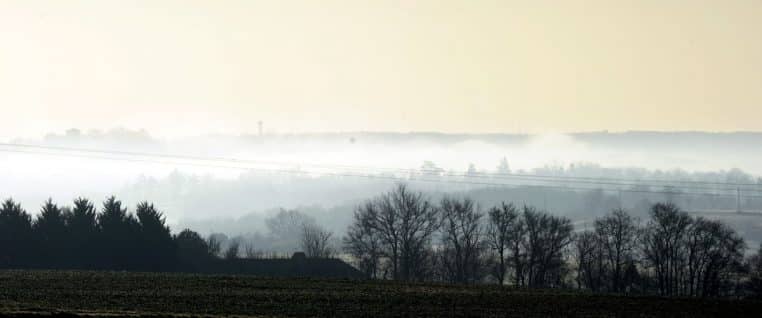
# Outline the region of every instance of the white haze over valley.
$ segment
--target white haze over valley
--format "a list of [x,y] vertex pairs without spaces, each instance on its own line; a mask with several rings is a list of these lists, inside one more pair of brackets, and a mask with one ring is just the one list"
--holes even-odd
[[[420,170],[425,163],[453,175],[464,174],[472,164],[477,172],[494,174],[503,157],[507,160],[511,173],[635,179],[649,177],[692,179],[694,171],[717,182],[757,182],[762,174],[762,134],[661,133],[649,132],[524,135],[464,135],[429,133],[327,133],[319,134],[217,135],[162,139],[151,136],[148,132],[118,129],[106,132],[72,130],[35,139],[6,138],[0,152],[0,197],[11,197],[21,202],[30,213],[36,214],[41,203],[49,197],[61,204],[69,204],[74,197],[83,196],[98,201],[112,194],[131,206],[142,200],[151,200],[166,214],[171,225],[187,224],[201,220],[234,218],[254,214],[270,214],[278,208],[298,208],[329,209],[342,206],[342,213],[350,214],[352,205],[388,189],[398,180]],[[491,186],[450,183],[446,180],[421,185],[424,190],[438,192],[459,192]],[[741,179],[727,181],[727,171],[737,171]],[[522,180],[500,180],[513,185],[525,184]],[[17,147],[6,144],[33,145],[53,148]],[[78,152],[69,148],[117,152]],[[367,178],[354,175],[380,175],[386,178]],[[212,162],[201,158],[219,158]],[[142,155],[119,153],[134,152]]]

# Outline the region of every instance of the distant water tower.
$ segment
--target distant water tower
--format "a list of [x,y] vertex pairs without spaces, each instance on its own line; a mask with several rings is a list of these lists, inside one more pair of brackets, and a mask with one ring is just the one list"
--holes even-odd
[[260,121],[258,121],[258,133],[259,137],[262,137],[263,135],[263,123],[260,119]]

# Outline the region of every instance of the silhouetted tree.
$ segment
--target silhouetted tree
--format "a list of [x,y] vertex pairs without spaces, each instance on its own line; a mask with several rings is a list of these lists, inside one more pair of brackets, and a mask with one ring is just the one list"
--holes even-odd
[[300,237],[301,247],[307,257],[314,258],[328,258],[332,256],[333,251],[329,244],[329,241],[333,233],[330,232],[315,224],[305,224]]
[[41,267],[52,268],[59,268],[67,266],[62,260],[66,257],[67,239],[67,233],[66,222],[63,209],[59,207],[49,198],[42,206],[40,214],[37,217],[33,225],[33,229],[39,243],[40,251],[39,259]]
[[139,237],[138,241],[141,247],[141,269],[155,271],[161,271],[173,269],[175,260],[174,258],[176,246],[172,238],[170,229],[166,224],[164,215],[154,207],[154,205],[147,202],[140,202],[136,208],[136,214],[139,227]]
[[508,241],[509,245],[509,257],[512,270],[512,274],[514,285],[521,286],[526,286],[527,282],[528,254],[529,254],[526,249],[528,237],[527,234],[527,226],[524,213],[522,213],[514,224],[513,231],[510,232]]
[[690,216],[671,203],[658,203],[651,208],[651,221],[647,224],[643,238],[643,251],[645,259],[655,276],[659,294],[666,296],[679,295],[680,282],[685,274],[684,269],[687,262],[687,252],[684,239],[692,222]]
[[104,201],[101,213],[97,215],[98,235],[98,241],[99,245],[98,252],[99,266],[103,268],[121,270],[136,268],[136,264],[139,260],[138,249],[140,248],[138,240],[139,236],[139,229],[137,220],[122,207],[122,202],[111,196]]
[[481,224],[482,215],[478,210],[473,200],[466,198],[462,200],[446,197],[441,200],[439,208],[442,222],[442,263],[445,274],[450,282],[467,283],[472,283],[479,280],[481,272],[482,233]]
[[224,259],[229,260],[239,259],[240,247],[240,241],[236,239],[232,239],[229,243],[223,255]]
[[174,237],[174,241],[177,247],[177,258],[179,263],[178,266],[180,270],[192,272],[203,271],[216,256],[215,254],[211,254],[207,242],[202,236],[195,232],[188,229],[185,229]]
[[0,208],[0,266],[5,267],[25,267],[31,265],[31,260],[35,251],[33,237],[31,217],[21,206],[12,199],[6,199]]
[[755,254],[750,257],[747,261],[747,265],[749,273],[749,280],[747,284],[747,287],[750,293],[751,297],[759,300],[762,299],[762,245],[761,243]]
[[504,284],[508,268],[511,261],[509,257],[511,248],[515,246],[520,248],[521,232],[521,223],[517,209],[513,204],[507,204],[503,202],[498,206],[491,208],[488,213],[488,224],[486,232],[486,241],[490,249],[495,253],[497,260],[492,272],[497,279],[500,285]]
[[566,264],[563,255],[564,250],[571,241],[572,225],[568,218],[553,216],[530,207],[525,207],[523,217],[526,227],[526,237],[524,248],[527,254],[526,263],[526,285],[530,287],[556,287],[562,284]]
[[67,232],[68,238],[67,242],[69,259],[67,263],[73,268],[96,268],[97,259],[95,250],[97,239],[97,231],[96,212],[92,203],[88,200],[84,198],[78,198],[74,200],[74,204],[70,211],[64,213],[67,227]]
[[221,233],[211,233],[206,241],[208,248],[208,254],[217,257],[223,256],[221,255],[222,249],[222,244],[228,240],[227,236]]
[[726,225],[721,222],[698,217],[693,221],[686,237],[687,260],[686,271],[682,284],[681,295],[700,297],[718,296],[733,289],[731,285],[732,276],[736,274],[743,260],[745,244],[742,238]]
[[421,280],[425,275],[429,254],[429,245],[432,235],[437,229],[439,225],[436,208],[425,199],[422,193],[410,191],[405,184],[398,184],[393,190],[377,198],[372,209],[368,210],[370,223],[373,228],[379,235],[383,244],[385,254],[389,259],[393,279],[402,280]]
[[635,259],[635,254],[637,247],[637,241],[638,229],[634,219],[628,213],[621,209],[616,209],[609,214],[595,221],[595,231],[605,265],[603,266],[608,272],[606,273],[609,283],[608,290],[615,292],[624,292],[629,286],[624,285],[624,271],[627,264]]
[[575,279],[578,287],[588,289],[595,292],[600,291],[604,285],[605,274],[603,250],[600,238],[594,231],[585,231],[575,235],[574,247],[577,270]]
[[266,225],[273,240],[273,247],[280,250],[294,250],[300,246],[300,239],[304,226],[310,224],[316,224],[313,218],[295,210],[289,210],[281,209],[277,214],[265,220]]
[[659,294],[667,296],[695,296],[699,297],[718,296],[732,289],[732,276],[736,275],[742,261],[745,244],[735,231],[720,222],[701,218],[694,219],[671,203],[654,204],[651,211],[652,219],[646,227],[643,242],[644,255],[651,270],[655,277]]
[[254,259],[261,258],[262,256],[262,252],[256,249],[256,248],[253,242],[249,241],[248,241],[244,243],[243,249],[244,257],[248,259]]
[[378,232],[374,229],[372,216],[375,214],[371,212],[375,207],[372,201],[367,201],[358,207],[354,213],[352,223],[349,227],[346,235],[343,240],[345,251],[352,256],[357,266],[365,274],[367,278],[375,279],[377,276],[382,255],[382,243]]

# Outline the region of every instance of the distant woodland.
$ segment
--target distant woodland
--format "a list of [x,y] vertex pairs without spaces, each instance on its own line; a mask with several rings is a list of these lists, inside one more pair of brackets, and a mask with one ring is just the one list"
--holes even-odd
[[[341,258],[351,263],[369,279],[408,281],[434,281],[464,284],[499,284],[532,288],[584,289],[593,292],[699,297],[762,297],[762,255],[754,246],[749,254],[745,241],[735,230],[721,221],[692,216],[673,203],[653,203],[644,219],[616,207],[597,217],[588,226],[576,227],[569,218],[549,213],[540,208],[507,200],[491,206],[480,207],[472,197],[449,194],[435,199],[404,184],[399,185],[357,204],[345,235],[338,237],[315,219],[295,210],[283,210],[266,220],[269,233],[261,237],[263,245],[295,245],[310,258]],[[174,234],[166,224],[163,214],[150,203],[141,202],[131,211],[111,196],[99,205],[85,198],[77,198],[71,205],[60,206],[48,199],[34,218],[13,199],[6,199],[0,208],[0,266],[6,268],[96,269],[147,271],[206,271],[210,264],[244,258],[268,258],[286,256],[260,249],[255,239],[230,238],[217,234],[206,237],[187,229]]]

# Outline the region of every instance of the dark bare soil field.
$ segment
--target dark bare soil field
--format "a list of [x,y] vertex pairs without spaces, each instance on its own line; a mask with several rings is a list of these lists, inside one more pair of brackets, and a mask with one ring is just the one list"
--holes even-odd
[[430,284],[406,284],[391,282],[369,282],[341,280],[281,279],[240,276],[121,272],[0,270],[0,313],[5,316],[23,317],[126,316],[242,316],[283,317],[407,317],[414,316],[443,317],[554,317],[685,317],[740,316],[749,317],[762,315],[762,303],[753,301],[678,299],[594,295],[581,293],[545,290],[525,290],[487,286],[461,286]]

